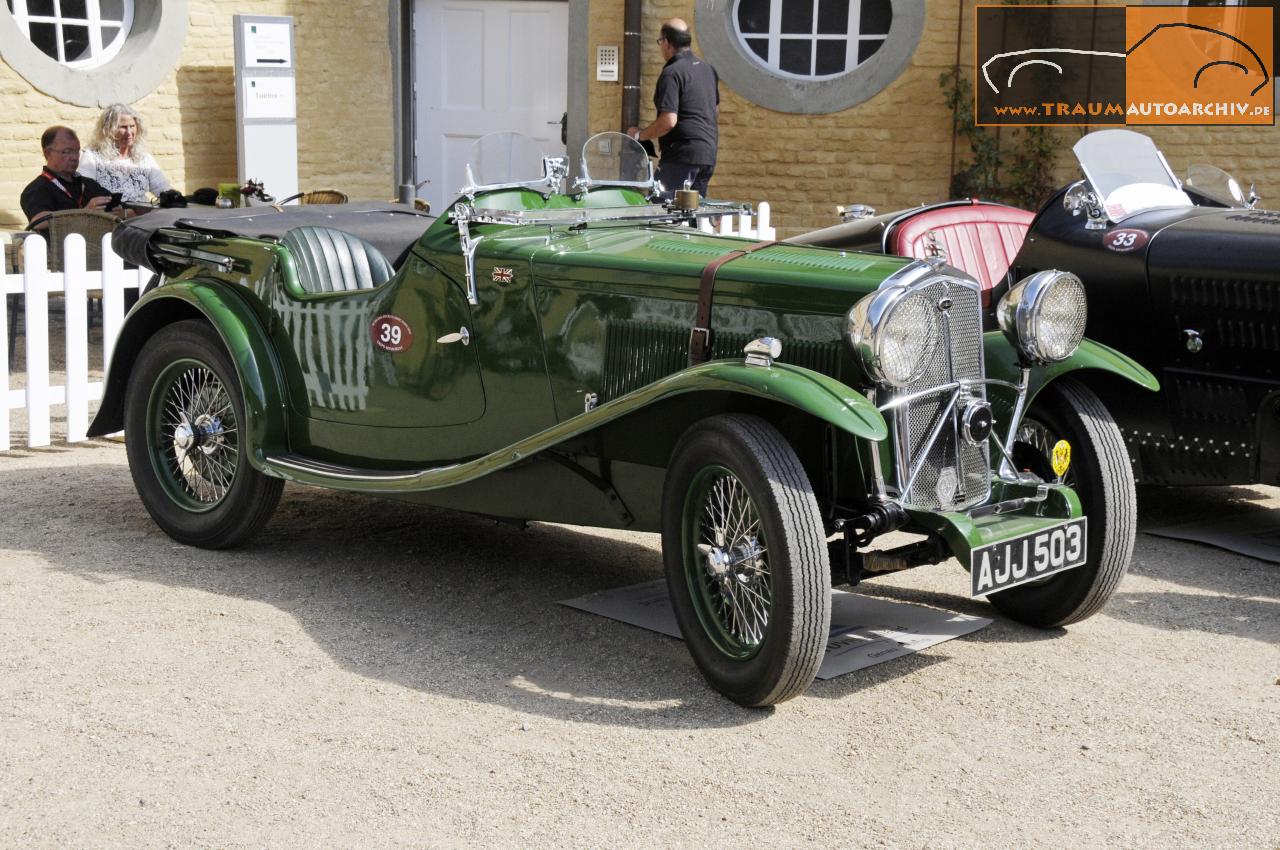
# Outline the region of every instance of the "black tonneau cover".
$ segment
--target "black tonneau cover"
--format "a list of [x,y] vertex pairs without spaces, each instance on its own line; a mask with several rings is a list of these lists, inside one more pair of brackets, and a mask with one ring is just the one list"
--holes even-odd
[[122,223],[114,229],[112,241],[113,249],[126,261],[157,271],[148,251],[149,242],[157,229],[176,227],[193,229],[219,236],[237,236],[278,239],[291,229],[301,226],[320,226],[331,227],[358,237],[373,245],[398,269],[411,247],[436,218],[406,205],[384,202],[362,202],[348,204],[287,206],[281,211],[269,206],[228,209],[204,208],[184,208],[156,210]]

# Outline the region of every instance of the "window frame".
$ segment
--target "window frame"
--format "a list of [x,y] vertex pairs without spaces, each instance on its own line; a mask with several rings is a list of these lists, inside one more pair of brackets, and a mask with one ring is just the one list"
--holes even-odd
[[[130,0],[132,19],[113,56],[99,57],[100,65],[64,64],[37,47],[6,2],[0,6],[0,58],[38,91],[77,106],[102,107],[117,102],[132,103],[151,93],[171,75],[181,56],[188,26],[188,0]],[[21,0],[24,12],[27,0]],[[14,0],[15,10],[20,0]]]
[[[813,0],[809,32],[784,32],[782,21],[782,7],[789,0],[763,0],[770,5],[770,23],[765,33],[745,33],[740,30],[739,10],[744,0],[733,0],[729,13],[734,31],[746,55],[754,60],[769,72],[787,78],[805,81],[818,81],[838,78],[857,69],[863,62],[857,61],[863,42],[879,42],[882,48],[890,33],[877,33],[865,34],[861,32],[861,4],[856,0],[848,0],[846,30],[842,33],[819,33],[820,7],[821,0]],[[807,41],[810,45],[810,74],[800,74],[781,68],[781,43],[785,41]],[[845,62],[843,70],[832,74],[817,74],[817,46],[820,42],[843,42],[845,46]],[[761,58],[748,43],[749,40],[767,40],[769,57]]]
[[[57,56],[49,57],[66,67],[82,69],[88,69],[107,64],[119,53],[129,36],[133,21],[134,0],[119,0],[122,12],[120,20],[104,19],[101,7],[101,0],[84,0],[85,14],[84,18],[64,14],[61,7],[63,0],[53,0],[53,15],[34,14],[29,11],[28,0],[8,0],[9,11],[21,31],[31,41],[31,24],[46,24],[55,26]],[[68,61],[65,55],[66,38],[63,29],[69,26],[85,27],[89,40],[85,57]],[[109,28],[116,32],[109,44],[103,44],[104,31]]]
[[739,38],[736,17],[737,3],[722,2],[699,2],[696,7],[695,30],[698,52],[713,65],[722,81],[751,102],[775,111],[794,114],[824,114],[842,111],[874,97],[899,78],[909,65],[922,37],[925,24],[925,3],[920,0],[890,0],[891,26],[882,46],[864,62],[834,77],[806,78],[767,68]]

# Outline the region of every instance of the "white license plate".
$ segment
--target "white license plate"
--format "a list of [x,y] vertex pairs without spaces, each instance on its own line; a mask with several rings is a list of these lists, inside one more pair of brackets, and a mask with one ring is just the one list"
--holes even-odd
[[1041,579],[1056,573],[1082,565],[1086,559],[1086,518],[1082,517],[1023,536],[973,549],[971,553],[971,573],[972,595],[977,597]]

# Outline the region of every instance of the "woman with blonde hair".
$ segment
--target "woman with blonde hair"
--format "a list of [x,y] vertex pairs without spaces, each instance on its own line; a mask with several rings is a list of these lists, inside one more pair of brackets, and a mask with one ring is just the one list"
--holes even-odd
[[95,123],[88,148],[83,152],[80,162],[79,173],[96,181],[110,192],[121,193],[124,203],[147,203],[149,192],[156,196],[172,187],[145,146],[145,125],[139,113],[128,105],[117,103],[106,108]]

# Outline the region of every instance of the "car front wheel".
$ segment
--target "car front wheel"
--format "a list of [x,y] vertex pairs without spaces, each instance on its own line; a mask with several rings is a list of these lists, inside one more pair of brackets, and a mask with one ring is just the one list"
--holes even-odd
[[237,374],[218,334],[206,322],[185,320],[162,329],[144,344],[130,376],[125,402],[125,438],[131,473],[140,497],[149,514],[168,535],[185,544],[214,549],[234,546],[248,539],[267,522],[279,499],[284,482],[261,474],[248,463],[243,396]]
[[712,686],[740,705],[755,707],[771,705],[794,697],[809,686],[822,661],[830,623],[830,575],[820,512],[808,478],[794,450],[774,427],[755,416],[725,415],[699,422],[682,437],[667,473],[662,508],[663,553],[667,582],[679,626],[698,667]]
[[1078,494],[1087,520],[1087,563],[1037,582],[997,592],[989,597],[995,607],[1011,618],[1039,627],[1056,627],[1078,622],[1098,612],[1116,591],[1131,561],[1135,542],[1137,515],[1135,487],[1129,455],[1118,426],[1097,395],[1087,387],[1071,379],[1059,379],[1040,392],[1019,429],[1012,452],[1016,465],[1049,480],[1054,479],[1050,458],[1054,444],[1064,438],[1071,446],[1071,464],[1063,480]]

